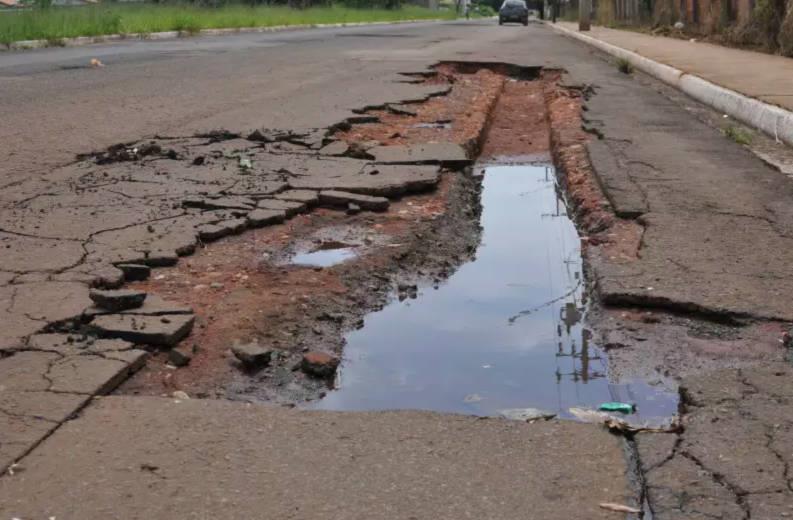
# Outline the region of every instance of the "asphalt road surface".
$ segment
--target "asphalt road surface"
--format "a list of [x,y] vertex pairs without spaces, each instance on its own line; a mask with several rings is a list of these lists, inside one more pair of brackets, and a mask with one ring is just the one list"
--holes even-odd
[[[585,119],[608,149],[589,153],[612,206],[646,233],[630,261],[593,250],[589,258],[601,296],[614,306],[641,305],[704,316],[739,317],[759,326],[742,330],[686,321],[675,314],[647,322],[613,315],[608,323],[620,337],[612,344],[624,347],[622,373],[704,374],[715,368],[728,370],[703,381],[693,380],[697,424],[683,435],[641,436],[638,445],[655,518],[778,518],[791,510],[789,437],[791,430],[789,373],[779,367],[774,323],[792,319],[786,297],[793,291],[791,182],[705,123],[646,78],[625,75],[588,48],[536,24],[499,26],[492,20],[310,30],[101,45],[0,54],[0,188],[8,188],[74,161],[76,155],[149,136],[185,136],[214,129],[323,128],[352,115],[351,109],[403,100],[417,91],[397,73],[421,71],[442,60],[497,61],[564,69],[566,82],[591,86]],[[636,503],[641,497],[631,480],[625,441],[594,425],[555,422],[526,424],[410,412],[363,415],[291,411],[210,400],[111,397],[92,403],[74,420],[53,411],[55,400],[75,400],[67,409],[78,408],[95,393],[88,373],[64,370],[69,383],[82,382],[81,392],[47,392],[44,411],[8,412],[0,392],[0,427],[45,423],[36,438],[67,422],[0,480],[0,513],[3,518],[373,518],[619,518],[619,514],[599,507],[600,502]],[[29,385],[10,397],[21,407],[50,389],[27,365],[49,374],[55,353],[36,352],[28,343],[0,367],[2,380]],[[12,308],[18,281],[34,286],[39,280],[18,268],[2,282]],[[89,351],[110,379],[117,378],[119,359]],[[768,361],[772,367],[742,374],[740,366]],[[734,408],[727,423],[717,421],[726,399]],[[28,301],[24,319],[36,314],[36,301]],[[730,442],[740,434],[742,450],[734,453]],[[757,407],[737,405],[750,393]],[[91,58],[100,59],[106,67],[90,68]],[[32,198],[44,188],[26,185]],[[0,436],[0,456],[10,453]]]
[[[547,47],[546,40],[557,37],[537,26],[497,26],[492,20],[471,22],[424,23],[331,29],[320,29],[215,37],[188,38],[169,41],[136,41],[71,48],[57,48],[15,53],[0,53],[0,153],[4,158],[2,185],[74,159],[75,154],[150,135],[184,135],[217,128],[251,129],[261,127],[286,128],[322,127],[349,116],[352,108],[401,98],[397,72],[422,70],[440,60],[499,60],[541,65],[551,57],[537,47]],[[101,60],[106,67],[92,70],[89,65],[92,58]]]

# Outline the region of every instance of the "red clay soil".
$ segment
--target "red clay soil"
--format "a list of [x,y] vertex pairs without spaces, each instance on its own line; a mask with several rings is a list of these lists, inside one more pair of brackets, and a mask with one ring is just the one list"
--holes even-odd
[[239,372],[229,350],[235,341],[246,342],[256,339],[263,340],[271,348],[292,351],[300,347],[294,338],[299,328],[306,328],[307,314],[318,314],[325,302],[341,301],[349,307],[357,303],[350,300],[343,273],[351,266],[324,269],[291,265],[279,266],[265,260],[265,252],[283,249],[292,240],[309,236],[319,229],[336,225],[357,226],[374,230],[393,246],[365,248],[365,254],[350,263],[357,269],[377,269],[391,262],[400,252],[401,237],[411,233],[415,223],[432,219],[445,212],[449,181],[445,176],[436,192],[393,203],[388,213],[370,213],[348,216],[342,212],[322,209],[298,216],[284,224],[248,231],[241,235],[225,238],[200,249],[192,256],[181,261],[173,268],[160,270],[148,281],[130,284],[130,288],[142,290],[194,308],[197,320],[193,332],[178,348],[194,350],[191,364],[177,369],[169,364],[167,352],[152,355],[145,368],[124,384],[119,392],[162,396],[179,389],[196,396],[221,396],[223,385]]
[[589,159],[586,147],[587,140],[596,138],[583,130],[581,120],[583,96],[579,90],[562,88],[554,81],[544,82],[545,88],[545,98],[548,109],[551,132],[551,149],[556,167],[562,172],[568,198],[574,206],[577,219],[583,235],[582,242],[584,247],[602,245],[604,253],[611,258],[628,261],[637,257],[643,231],[643,227],[634,221],[619,219],[611,211],[610,206],[599,185]]
[[550,133],[547,108],[544,97],[545,85],[548,80],[544,78],[536,81],[523,81],[507,80],[498,102],[493,112],[487,132],[487,136],[479,158],[486,160],[501,157],[522,157],[547,154],[550,148]]
[[367,115],[379,117],[379,123],[357,125],[348,131],[337,133],[336,136],[349,142],[360,143],[371,141],[376,141],[382,144],[406,144],[436,142],[452,142],[466,146],[471,152],[476,152],[483,129],[502,88],[506,78],[489,70],[480,70],[473,74],[459,74],[443,73],[431,81],[435,83],[447,84],[453,87],[447,95],[434,97],[425,102],[407,105],[416,112],[416,116],[393,113],[387,109],[367,111]]
[[[248,232],[213,243],[171,269],[160,271],[152,280],[132,286],[194,308],[198,324],[180,349],[196,347],[191,364],[176,370],[168,364],[167,353],[158,354],[121,389],[126,393],[168,394],[178,389],[193,395],[220,395],[226,382],[240,373],[229,351],[235,340],[245,342],[259,337],[270,347],[294,353],[306,346],[295,339],[312,330],[311,320],[329,303],[353,309],[362,305],[349,293],[359,280],[355,272],[387,273],[400,263],[401,245],[417,238],[421,225],[447,212],[450,178],[447,174],[436,192],[395,201],[387,213],[351,215],[320,209],[280,225]],[[604,245],[606,253],[627,260],[635,257],[643,228],[636,223],[615,218],[597,184],[584,145],[592,137],[581,128],[581,92],[558,87],[559,74],[551,71],[535,81],[517,81],[484,68],[468,75],[440,66],[434,81],[452,84],[450,93],[413,106],[417,116],[400,115],[384,110],[369,113],[380,117],[380,123],[358,125],[340,134],[346,141],[360,143],[373,140],[390,144],[448,141],[469,145],[475,153],[488,133],[482,154],[484,158],[547,155],[549,146],[565,181],[567,190],[585,233],[584,244]],[[348,263],[324,269],[277,265],[263,259],[264,253],[281,250],[298,239],[305,240],[320,229],[338,225],[355,226],[376,231],[389,245],[367,247],[364,255]],[[449,129],[417,128],[415,124],[451,121]],[[328,340],[325,349],[338,351],[340,345]]]

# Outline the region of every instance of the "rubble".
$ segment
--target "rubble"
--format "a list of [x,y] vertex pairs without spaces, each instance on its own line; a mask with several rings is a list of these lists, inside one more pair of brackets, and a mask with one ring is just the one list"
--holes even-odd
[[250,227],[261,227],[284,222],[286,218],[286,214],[284,210],[262,209],[257,209],[250,212],[247,216],[247,222]]
[[320,149],[318,153],[325,155],[337,156],[341,156],[345,155],[348,151],[350,147],[346,142],[342,141],[335,141]]
[[306,202],[275,199],[261,199],[258,203],[257,208],[265,210],[283,211],[285,214],[285,218],[291,218],[298,214],[308,210],[308,205]]
[[373,156],[376,163],[389,164],[441,164],[458,167],[467,165],[473,162],[465,151],[462,146],[454,143],[429,143],[425,144],[375,146],[366,152]]
[[311,207],[319,203],[318,192],[314,190],[302,190],[298,189],[296,190],[288,190],[275,195],[274,198],[278,200],[299,202],[307,205],[305,206]]
[[233,219],[231,220],[222,221],[215,224],[207,224],[197,228],[199,239],[204,242],[211,242],[230,235],[242,232],[247,226],[249,220],[243,219]]
[[189,365],[192,360],[194,351],[195,349],[193,345],[179,345],[168,352],[168,361],[176,367],[183,367]]
[[148,279],[151,273],[151,269],[149,266],[141,264],[117,264],[116,267],[122,271],[124,275],[124,279],[127,281],[142,281]]
[[138,308],[142,306],[147,297],[146,292],[131,290],[98,290],[94,289],[89,292],[89,297],[95,304],[99,308],[111,311],[120,311]]
[[319,378],[330,378],[334,376],[338,367],[340,362],[339,358],[323,352],[312,351],[304,354],[300,366],[301,370],[307,374]]
[[167,347],[172,347],[189,334],[193,326],[195,319],[193,315],[177,315],[149,316],[115,314],[97,316],[89,325],[89,329],[102,337],[123,339],[132,343]]
[[264,347],[255,342],[244,344],[239,344],[232,346],[231,350],[234,355],[245,367],[250,369],[255,368],[260,368],[269,364],[272,356],[272,350]]
[[375,211],[386,211],[390,205],[390,201],[384,197],[376,197],[334,190],[327,190],[319,193],[319,200],[320,204],[334,207],[348,207],[353,204],[364,210]]

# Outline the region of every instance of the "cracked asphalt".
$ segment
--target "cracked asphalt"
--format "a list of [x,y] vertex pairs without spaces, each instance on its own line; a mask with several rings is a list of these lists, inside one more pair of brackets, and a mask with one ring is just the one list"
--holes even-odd
[[[529,27],[498,27],[492,20],[238,35],[0,54],[0,151],[6,159],[0,181],[0,460],[0,515],[10,518],[185,518],[260,516],[271,518],[526,518],[615,518],[598,503],[649,504],[655,519],[778,519],[791,515],[792,372],[777,341],[792,319],[787,299],[793,284],[791,181],[753,153],[721,136],[703,107],[694,107],[645,77],[621,75],[605,58],[534,23]],[[323,197],[322,190],[340,190],[369,203],[436,188],[444,167],[473,159],[464,147],[448,146],[410,153],[403,147],[373,148],[368,158],[350,156],[331,131],[362,108],[437,96],[438,86],[416,83],[398,72],[420,72],[442,60],[493,61],[565,70],[562,81],[584,95],[583,129],[552,124],[551,141],[587,240],[588,277],[598,307],[592,326],[609,354],[611,378],[641,377],[681,386],[681,432],[620,437],[599,426],[555,421],[526,424],[412,412],[361,414],[308,412],[206,399],[104,397],[146,361],[140,344],[175,344],[193,324],[192,310],[150,294],[141,307],[118,312],[96,307],[89,297],[90,286],[114,289],[133,277],[173,265],[200,245],[249,228],[279,224]],[[563,96],[548,106],[571,111],[578,107]],[[90,58],[100,58],[106,68],[87,68]],[[637,463],[624,455],[635,448]]]

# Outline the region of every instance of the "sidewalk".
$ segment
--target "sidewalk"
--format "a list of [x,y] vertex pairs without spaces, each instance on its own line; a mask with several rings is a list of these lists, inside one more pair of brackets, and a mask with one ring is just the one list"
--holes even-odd
[[[591,31],[583,34],[636,53],[648,58],[700,77],[715,84],[793,112],[793,59],[749,51],[740,50],[701,42],[694,42],[664,37],[653,36],[625,30],[618,30],[601,27],[592,27]],[[568,22],[560,22],[556,25],[568,30],[577,31],[577,24]]]

